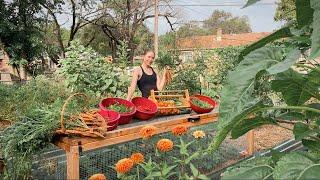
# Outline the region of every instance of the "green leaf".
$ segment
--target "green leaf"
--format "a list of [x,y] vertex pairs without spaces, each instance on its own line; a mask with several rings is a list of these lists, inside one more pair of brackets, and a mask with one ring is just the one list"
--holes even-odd
[[309,149],[313,151],[320,151],[320,145],[319,141],[310,140],[304,139],[302,139],[302,144],[308,148]]
[[168,175],[177,165],[171,166],[168,167],[165,163],[165,167],[164,165],[162,172],[164,176]]
[[288,25],[274,32],[268,36],[267,36],[252,44],[247,47],[240,53],[239,58],[240,62],[243,58],[243,57],[257,49],[262,47],[269,43],[274,41],[278,39],[289,37],[293,36],[292,35],[290,31],[290,27],[293,25],[291,24]]
[[310,0],[295,0],[296,14],[296,18],[298,23],[298,27],[300,28],[306,25],[309,25],[312,21],[313,16],[313,12],[314,12],[310,5]]
[[302,172],[300,174],[298,178],[296,179],[299,180],[314,179],[320,179],[320,164],[317,164],[310,166]]
[[[307,118],[312,119],[318,118],[319,117],[319,113],[311,112],[312,111],[307,111],[306,114]],[[308,106],[308,107],[320,110],[320,103],[313,103],[311,104],[306,105]]]
[[274,169],[274,173],[273,175],[274,179],[296,179],[300,174],[302,172],[310,166],[314,164],[314,162],[307,157],[301,154],[297,153],[291,153],[293,154],[288,154],[284,156],[284,157],[280,159]]
[[271,158],[273,162],[273,164],[275,164],[287,153],[283,152],[280,152],[276,150],[271,149],[270,151],[271,153]]
[[267,70],[269,73],[270,74],[277,74],[283,72],[287,70],[293,65],[295,64],[301,55],[301,53],[299,49],[294,49],[290,51],[284,61],[281,62],[276,65],[273,66],[267,69]]
[[235,70],[229,73],[226,83],[223,88],[221,94],[221,100],[219,111],[218,131],[217,135],[214,140],[214,144],[209,147],[217,150],[218,147],[233,127],[250,113],[262,107],[261,105],[258,105],[259,99],[252,96],[254,90],[254,86],[256,77],[259,72],[264,71],[282,61],[282,52],[279,48],[265,47],[256,50],[245,57],[245,59],[237,66]]
[[289,120],[294,121],[300,121],[305,120],[305,115],[301,113],[297,112],[288,112],[281,114],[278,116],[277,115],[277,119]]
[[193,175],[193,176],[197,177],[199,174],[199,172],[191,162],[190,164],[190,168]]
[[247,167],[242,167],[234,169],[233,170],[232,172],[225,172],[221,179],[224,180],[235,179],[233,180],[244,179],[264,179],[269,177],[272,175],[273,169],[271,166],[265,165],[259,165],[261,166]]
[[313,26],[312,24],[313,29],[311,37],[312,41],[311,50],[310,59],[314,59],[320,56],[320,1],[318,0],[310,0],[311,8],[314,9],[313,18]]
[[275,80],[272,81],[272,85],[271,86],[273,90],[277,92],[281,92],[283,97],[285,101],[288,105],[300,105],[304,103],[312,97],[313,97],[313,95],[318,93],[317,87],[310,85],[308,79],[302,76],[302,75],[295,71],[291,69],[288,69],[290,70],[284,72],[277,75]]
[[203,174],[202,174],[198,176],[198,179],[203,180],[209,180],[209,178]]
[[259,1],[261,0],[248,0],[246,4],[244,4],[246,5],[241,8],[245,8],[254,4],[258,2]]
[[239,123],[232,129],[231,134],[232,138],[235,139],[243,135],[252,129],[256,128],[262,125],[269,124],[276,124],[276,122],[275,120],[271,118],[255,117],[256,118],[246,119],[243,120]]
[[303,123],[299,122],[295,124],[294,127],[293,132],[295,136],[295,139],[299,140],[309,135],[312,131],[309,127],[309,126]]

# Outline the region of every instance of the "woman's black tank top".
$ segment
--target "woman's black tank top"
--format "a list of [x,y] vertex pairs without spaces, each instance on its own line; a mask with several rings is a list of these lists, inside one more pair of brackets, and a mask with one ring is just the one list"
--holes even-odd
[[140,67],[142,70],[142,74],[141,78],[137,81],[137,85],[142,94],[142,97],[148,98],[150,95],[150,91],[153,90],[157,90],[157,76],[153,69],[154,68],[151,68],[153,73],[150,75],[146,74],[141,66]]

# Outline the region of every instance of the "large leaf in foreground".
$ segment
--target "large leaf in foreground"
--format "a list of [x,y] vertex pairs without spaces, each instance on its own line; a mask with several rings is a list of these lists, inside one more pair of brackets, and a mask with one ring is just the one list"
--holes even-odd
[[320,179],[320,164],[316,164],[314,165],[313,165],[304,170],[302,173],[300,173],[299,177],[296,179],[300,180],[313,179]]
[[[309,168],[315,164],[311,159],[307,157],[302,154],[296,153],[291,153],[293,154],[288,154],[284,156],[284,157],[280,159],[275,167],[274,172],[274,176],[273,174],[274,179],[297,179],[301,173]],[[318,173],[317,178],[318,180],[320,177],[320,173]]]
[[299,49],[294,49],[290,51],[286,57],[285,60],[267,69],[268,73],[271,74],[275,74],[286,71],[288,68],[295,64],[301,55],[301,53]]
[[243,120],[234,127],[231,132],[231,136],[234,140],[235,139],[243,135],[249,131],[255,128],[259,127],[263,125],[270,124],[276,124],[276,122],[274,119],[270,118],[258,117],[254,117],[256,118],[246,119]]
[[255,79],[259,72],[264,71],[269,68],[281,62],[283,56],[282,52],[279,48],[271,47],[264,47],[253,52],[246,56],[244,60],[239,64],[235,70],[229,73],[226,83],[222,89],[221,98],[222,100],[220,104],[219,113],[219,128],[218,133],[211,148],[216,149],[235,125],[246,117],[250,113],[256,111],[264,106],[258,105],[259,99],[253,97],[252,94],[254,87]]
[[310,0],[296,0],[295,2],[296,12],[296,16],[298,24],[298,28],[299,26],[300,28],[306,25],[309,25],[312,21],[313,16],[313,12],[314,12],[310,5]]
[[275,41],[275,40],[283,38],[290,37],[292,36],[292,33],[290,31],[291,24],[288,25],[278,30],[267,36],[252,44],[247,47],[240,53],[239,57],[239,61],[243,60],[243,57],[247,55],[255,50],[260,48],[271,42]]
[[260,0],[247,0],[247,4],[246,2],[245,6],[242,7],[245,8],[254,4],[258,2],[258,1],[262,1]]
[[314,59],[320,56],[320,1],[318,0],[310,0],[311,8],[314,9],[313,18],[313,23],[312,28],[313,26],[313,31],[311,36],[312,42],[310,58],[313,59]]
[[277,75],[275,80],[272,81],[272,89],[277,92],[281,92],[283,97],[285,101],[288,105],[300,105],[304,103],[312,97],[316,96],[318,93],[318,91],[317,87],[312,85],[309,81],[309,80],[299,73],[291,69],[287,71]]
[[247,167],[242,167],[238,168],[236,174],[232,174],[232,175],[227,174],[222,177],[222,180],[230,180],[249,179],[265,179],[271,176],[272,176],[273,169],[271,166],[265,165],[259,165],[261,166]]
[[235,165],[228,168],[222,175],[222,179],[263,179],[270,176],[272,173],[272,166],[271,168],[272,161],[271,157],[256,157],[256,158],[244,161],[241,162]]

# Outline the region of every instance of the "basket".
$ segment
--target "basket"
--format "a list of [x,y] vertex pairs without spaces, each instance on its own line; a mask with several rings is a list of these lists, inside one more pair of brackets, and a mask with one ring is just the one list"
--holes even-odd
[[111,131],[117,128],[120,116],[121,115],[117,112],[112,110],[105,109],[101,109],[100,107],[99,113],[105,120],[107,124],[109,127],[106,129],[109,131]]
[[[188,89],[184,90],[175,90],[161,91],[157,91],[151,90],[151,94],[149,98],[150,99],[157,104],[158,108],[158,115],[172,115],[181,114],[184,112],[190,112],[188,111],[187,111],[190,107],[189,99],[190,100]],[[180,102],[177,106],[176,101]]]
[[72,123],[77,123],[77,126],[76,126],[71,129],[67,129],[66,126],[67,121],[65,121],[64,116],[66,109],[67,105],[71,100],[73,97],[80,96],[84,97],[88,103],[88,98],[85,94],[81,93],[76,93],[68,97],[63,106],[60,115],[60,125],[61,125],[60,129],[56,130],[56,134],[65,135],[75,135],[89,137],[95,137],[93,138],[99,137],[104,138],[104,135],[107,130],[108,127],[106,122],[104,118],[98,113],[98,110],[89,110],[78,115],[74,115],[69,117],[71,118],[68,120]]
[[152,101],[146,98],[140,97],[134,97],[131,102],[136,106],[136,112],[134,115],[135,118],[142,120],[148,120],[155,116],[158,110],[157,105]]
[[[191,97],[190,98],[190,105],[193,111],[194,111],[199,114],[208,113],[210,112],[216,107],[217,103],[217,102],[210,98],[210,97],[202,95],[195,95]],[[211,106],[212,104],[212,108],[202,108],[192,103],[192,99],[195,99],[193,98],[198,98],[198,99],[206,102],[210,104]]]
[[136,111],[135,105],[131,102],[121,98],[105,98],[99,103],[99,107],[100,109],[105,111],[107,110],[106,107],[107,107],[114,104],[118,103],[119,104],[124,105],[129,108],[132,108],[132,111],[128,113],[119,113],[120,115],[120,117],[118,121],[119,125],[126,124],[127,124],[132,120],[133,116]]

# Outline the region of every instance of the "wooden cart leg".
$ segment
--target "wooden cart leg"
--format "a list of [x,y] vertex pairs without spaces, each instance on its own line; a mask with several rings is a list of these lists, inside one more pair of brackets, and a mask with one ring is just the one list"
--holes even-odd
[[70,180],[78,180],[80,179],[79,162],[79,151],[78,146],[74,146],[70,147],[70,152],[66,152],[67,164],[67,179]]
[[247,134],[247,150],[246,150],[248,155],[252,155],[254,152],[254,130],[250,130]]

